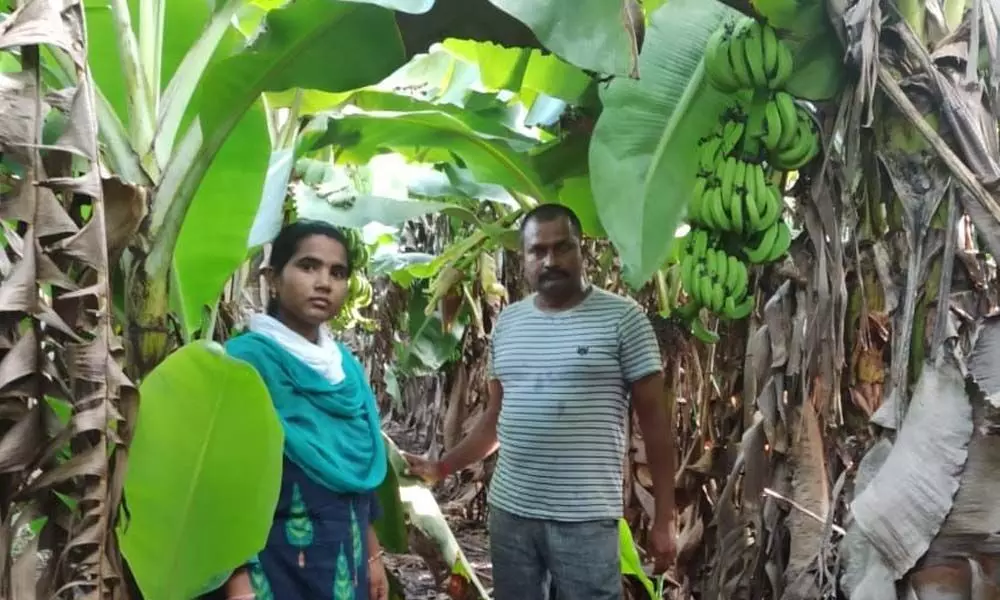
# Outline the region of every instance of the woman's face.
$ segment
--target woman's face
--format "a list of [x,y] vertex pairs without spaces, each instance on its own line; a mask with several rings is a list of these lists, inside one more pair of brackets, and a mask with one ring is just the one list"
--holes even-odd
[[349,279],[347,250],[340,242],[324,235],[317,234],[301,239],[295,253],[280,272],[272,274],[272,288],[276,291],[279,307],[278,318],[290,328],[311,340],[315,340],[319,326],[338,314],[346,297]]

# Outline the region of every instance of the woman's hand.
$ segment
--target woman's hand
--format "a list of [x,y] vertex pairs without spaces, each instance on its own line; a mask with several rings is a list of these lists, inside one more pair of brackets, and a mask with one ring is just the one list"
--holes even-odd
[[388,600],[389,596],[389,585],[385,568],[380,556],[376,555],[369,560],[369,600]]
[[255,597],[254,590],[252,586],[247,568],[241,568],[234,572],[233,574],[224,586],[224,589],[227,600],[253,600]]

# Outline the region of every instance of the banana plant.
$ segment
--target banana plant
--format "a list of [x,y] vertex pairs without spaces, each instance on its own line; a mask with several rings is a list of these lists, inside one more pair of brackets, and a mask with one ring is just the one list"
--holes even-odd
[[[134,374],[148,373],[172,348],[170,310],[179,308],[186,330],[195,329],[233,271],[243,261],[269,168],[271,151],[283,147],[262,95],[301,87],[338,93],[378,82],[405,61],[393,10],[424,13],[434,0],[306,1],[286,4],[265,1],[229,0],[210,10],[200,2],[153,0],[99,2],[87,0],[85,7],[100,134],[106,163],[124,181],[148,191],[144,217],[121,264],[126,284],[125,315],[132,326],[125,343]],[[70,66],[54,52],[47,57],[49,77],[69,82]],[[353,56],[339,68],[328,68],[329,56]]]

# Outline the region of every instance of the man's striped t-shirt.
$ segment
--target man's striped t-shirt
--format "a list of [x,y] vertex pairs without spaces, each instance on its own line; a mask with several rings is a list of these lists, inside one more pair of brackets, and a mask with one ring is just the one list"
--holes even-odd
[[622,511],[622,483],[630,384],[662,369],[661,356],[650,321],[636,301],[592,287],[590,293],[579,305],[562,312],[543,312],[536,307],[534,294],[502,310],[492,336],[489,373],[502,384],[503,396],[498,428],[499,456],[489,495],[490,505],[522,517],[561,521],[582,521],[621,517]]

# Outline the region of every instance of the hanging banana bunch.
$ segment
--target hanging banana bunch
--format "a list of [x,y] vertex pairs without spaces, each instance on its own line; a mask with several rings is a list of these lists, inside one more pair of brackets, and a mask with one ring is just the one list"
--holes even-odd
[[370,252],[359,231],[355,229],[342,228],[348,240],[348,253],[353,270],[348,285],[348,292],[341,311],[330,323],[331,328],[336,331],[343,331],[359,325],[370,331],[374,329],[376,324],[374,320],[366,318],[360,314],[361,310],[371,305],[373,298],[373,288],[367,276],[366,272],[370,257]]
[[[736,22],[720,26],[707,41],[703,63],[707,80],[715,88],[734,97],[734,103],[721,114],[718,127],[699,142],[697,174],[686,217],[692,229],[680,246],[681,285],[690,301],[680,313],[691,321],[692,332],[707,343],[717,341],[718,336],[706,329],[697,316],[702,307],[725,319],[736,320],[748,317],[754,306],[754,296],[748,292],[749,266],[774,262],[786,255],[792,234],[782,218],[785,172],[802,168],[816,157],[821,147],[817,127],[811,115],[783,88],[794,71],[794,56],[773,27],[749,17]],[[743,101],[747,91],[751,92],[749,102]]]

